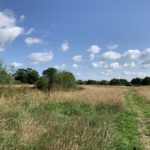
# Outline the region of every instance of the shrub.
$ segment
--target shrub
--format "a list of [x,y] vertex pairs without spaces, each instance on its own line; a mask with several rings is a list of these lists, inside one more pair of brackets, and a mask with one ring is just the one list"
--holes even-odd
[[13,82],[13,79],[11,75],[7,72],[5,67],[4,67],[2,62],[0,62],[0,84],[9,84]]
[[38,88],[42,90],[49,89],[47,90],[54,89],[60,89],[67,90],[75,87],[76,83],[75,78],[72,73],[65,71],[59,72],[54,68],[48,68],[48,69],[43,71],[43,76],[37,81],[36,86]]
[[56,80],[56,86],[60,87],[61,89],[65,89],[66,90],[67,89],[74,88],[76,84],[75,78],[72,73],[65,71],[57,73]]
[[42,90],[45,91],[49,89],[49,79],[46,77],[40,77],[36,82],[36,86],[37,88]]

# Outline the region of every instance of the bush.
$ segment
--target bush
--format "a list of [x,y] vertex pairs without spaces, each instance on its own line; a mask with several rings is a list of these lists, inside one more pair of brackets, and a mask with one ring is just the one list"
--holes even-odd
[[65,71],[59,72],[54,68],[48,68],[48,69],[43,71],[43,75],[36,83],[36,87],[42,90],[45,89],[43,90],[49,89],[47,90],[54,89],[59,89],[66,90],[70,89],[75,88],[76,83],[75,78],[72,73]]
[[60,88],[65,90],[70,89],[75,87],[76,83],[75,78],[72,73],[65,71],[57,73],[56,80],[56,86],[60,87]]
[[49,89],[49,79],[46,77],[40,77],[36,82],[36,86],[37,88],[42,90],[45,91]]
[[0,62],[0,84],[9,84],[13,82],[13,79],[11,75],[7,72],[5,66],[4,68],[3,63]]

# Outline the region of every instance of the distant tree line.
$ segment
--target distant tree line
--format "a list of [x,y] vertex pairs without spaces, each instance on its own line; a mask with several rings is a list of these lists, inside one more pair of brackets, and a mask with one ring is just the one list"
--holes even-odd
[[35,84],[37,88],[41,89],[41,90],[60,89],[66,90],[68,89],[75,88],[76,86],[76,84],[93,85],[118,85],[130,86],[134,85],[138,86],[143,85],[150,85],[150,77],[140,78],[133,78],[130,82],[125,79],[120,79],[114,78],[109,81],[105,80],[98,81],[96,80],[86,80],[88,81],[78,80],[76,81],[74,76],[71,72],[65,71],[58,71],[57,69],[53,68],[49,68],[43,71],[41,77],[37,71],[31,68],[17,69],[15,73],[13,74],[8,73],[5,66],[0,61],[0,84],[12,84],[16,83]]
[[98,81],[96,80],[87,80],[85,81],[81,80],[77,80],[77,84],[93,85],[116,85],[129,86],[136,85],[134,86],[146,85],[150,85],[150,77],[145,77],[144,79],[140,78],[136,77],[138,78],[133,78],[130,82],[125,79],[120,79],[114,78],[109,81],[105,80]]
[[75,78],[73,74],[71,72],[65,71],[58,71],[57,69],[53,68],[49,68],[45,70],[42,72],[42,76],[39,76],[38,72],[36,70],[29,68],[25,69],[18,69],[13,75],[15,80],[16,80],[22,83],[35,84],[37,88],[41,89],[41,90],[60,89],[69,90],[67,89],[75,88],[76,84]]

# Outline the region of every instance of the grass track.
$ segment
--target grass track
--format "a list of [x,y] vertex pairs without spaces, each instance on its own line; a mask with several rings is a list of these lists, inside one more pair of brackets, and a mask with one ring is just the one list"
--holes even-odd
[[140,134],[141,140],[144,146],[145,150],[150,150],[150,101],[143,97],[138,95],[137,91],[133,90],[128,93],[127,98],[130,103],[131,107],[132,107],[133,111],[137,113],[138,125],[139,125],[138,130]]

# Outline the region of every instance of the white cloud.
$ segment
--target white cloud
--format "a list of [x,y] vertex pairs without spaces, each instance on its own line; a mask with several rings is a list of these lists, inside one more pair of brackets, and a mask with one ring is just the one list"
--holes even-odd
[[98,54],[100,52],[101,48],[97,45],[91,45],[91,46],[87,51],[90,53],[94,54]]
[[13,12],[9,10],[1,12],[0,13],[0,51],[4,51],[6,44],[11,43],[19,36],[24,32],[24,29],[21,27],[16,26],[16,18],[14,16]]
[[77,55],[72,57],[73,61],[77,62],[81,62],[83,58],[83,56],[81,55]]
[[10,43],[14,41],[23,31],[23,29],[19,27],[15,26],[13,27],[9,27],[0,29],[0,47],[3,48],[4,48],[4,46],[8,43]]
[[108,66],[112,69],[119,69],[121,67],[119,63],[118,62],[114,62],[112,63]]
[[103,65],[104,64],[103,61],[98,61],[100,62],[92,62],[91,65],[92,68],[101,68]]
[[78,64],[72,64],[73,69],[74,68],[78,68]]
[[33,37],[29,37],[25,39],[24,41],[27,45],[31,46],[29,45],[42,44],[43,44],[43,40],[38,38]]
[[62,43],[61,47],[62,51],[66,52],[67,51],[68,51],[70,47],[69,48],[69,43],[66,41]]
[[18,69],[23,67],[23,64],[21,63],[14,62],[9,65],[14,69]]
[[107,45],[108,50],[114,50],[120,46],[117,44],[116,44],[111,43]]
[[91,45],[91,47],[86,51],[90,53],[89,56],[90,61],[92,61],[95,57],[95,55],[99,53],[101,50],[101,48],[97,45]]
[[23,21],[25,18],[24,14],[23,16],[22,14],[19,19],[19,21]]
[[113,51],[110,51],[103,53],[101,56],[102,59],[107,60],[116,60],[120,58],[121,58],[121,54]]
[[130,62],[132,63],[124,63],[124,67],[136,67],[136,66],[135,62]]
[[144,72],[134,72],[124,71],[123,74],[127,76],[137,77],[144,78],[145,76],[149,76],[150,74],[148,74]]
[[11,26],[15,26],[16,22],[16,20],[12,11],[10,10],[6,10],[2,12],[0,12],[0,21],[1,19],[0,24],[0,28],[11,27]]
[[131,59],[136,59],[140,57],[141,56],[141,52],[137,49],[133,49],[135,50],[127,50],[123,55],[124,58]]
[[45,63],[53,60],[54,55],[52,51],[48,52],[43,52],[31,53],[28,57],[28,58],[31,62],[33,64]]
[[34,30],[34,28],[30,28],[25,34],[26,35],[30,35]]

